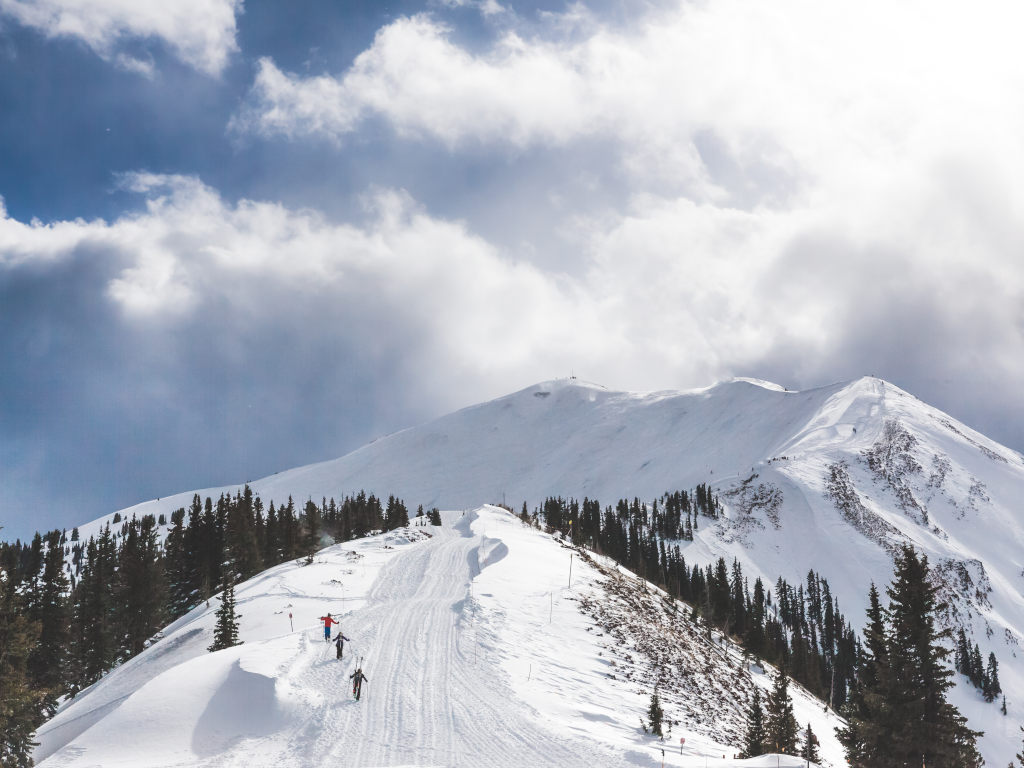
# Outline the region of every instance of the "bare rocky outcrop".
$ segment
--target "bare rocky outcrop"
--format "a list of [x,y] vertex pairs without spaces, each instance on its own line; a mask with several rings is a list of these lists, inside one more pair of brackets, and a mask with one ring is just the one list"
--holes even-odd
[[891,556],[897,551],[897,542],[904,538],[898,530],[879,515],[865,506],[849,474],[849,465],[843,460],[829,466],[829,473],[826,479],[826,495],[840,512],[845,520],[860,533],[886,550]]

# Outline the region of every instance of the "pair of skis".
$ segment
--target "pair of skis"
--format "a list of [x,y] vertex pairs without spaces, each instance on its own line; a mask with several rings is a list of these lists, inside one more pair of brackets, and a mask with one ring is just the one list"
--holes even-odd
[[[367,681],[364,675],[359,681],[354,681],[353,690],[353,697],[358,703],[362,695],[362,682]],[[364,657],[360,655],[356,669],[361,673],[362,664]],[[359,692],[358,697],[356,694],[356,686],[358,686]]]

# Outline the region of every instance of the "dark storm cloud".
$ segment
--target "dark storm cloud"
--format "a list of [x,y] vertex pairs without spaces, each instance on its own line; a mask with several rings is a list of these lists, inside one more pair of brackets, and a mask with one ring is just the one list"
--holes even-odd
[[74,525],[113,509],[187,488],[253,479],[292,466],[342,454],[382,432],[400,428],[416,417],[393,389],[392,358],[375,359],[334,330],[352,325],[351,311],[322,296],[315,300],[267,285],[256,288],[241,281],[231,289],[249,293],[253,303],[243,309],[220,300],[203,301],[186,320],[171,323],[130,321],[107,296],[107,285],[121,266],[111,254],[83,248],[58,266],[25,266],[0,272],[0,354],[7,363],[0,379],[0,430],[5,482],[0,487],[0,519],[5,537],[28,536],[33,529]]

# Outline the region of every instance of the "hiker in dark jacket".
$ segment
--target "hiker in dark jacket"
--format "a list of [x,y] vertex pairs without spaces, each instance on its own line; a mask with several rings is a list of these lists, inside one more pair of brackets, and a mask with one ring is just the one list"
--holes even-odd
[[335,642],[334,640],[337,650],[337,659],[343,659],[343,651],[345,641],[351,642],[351,640],[343,635],[339,628],[339,630]]
[[361,667],[356,669],[354,673],[350,675],[350,679],[353,679],[353,694],[357,702],[360,698],[361,694],[361,686],[363,681],[368,682],[368,678],[363,674]]

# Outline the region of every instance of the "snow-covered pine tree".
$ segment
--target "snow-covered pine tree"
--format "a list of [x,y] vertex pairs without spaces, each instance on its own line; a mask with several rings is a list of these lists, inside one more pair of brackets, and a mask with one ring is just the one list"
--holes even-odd
[[766,734],[764,720],[764,712],[762,707],[760,689],[755,687],[753,696],[747,715],[747,724],[743,748],[740,754],[740,758],[750,758],[759,756],[765,753]]
[[788,679],[784,665],[780,665],[777,671],[772,690],[767,700],[766,707],[766,745],[768,749],[795,755],[799,728],[794,715],[793,705],[788,690]]
[[217,621],[214,633],[214,641],[207,649],[212,652],[242,644],[238,636],[238,620],[240,616],[235,612],[234,579],[229,567],[229,574],[221,598],[221,604],[216,613]]

